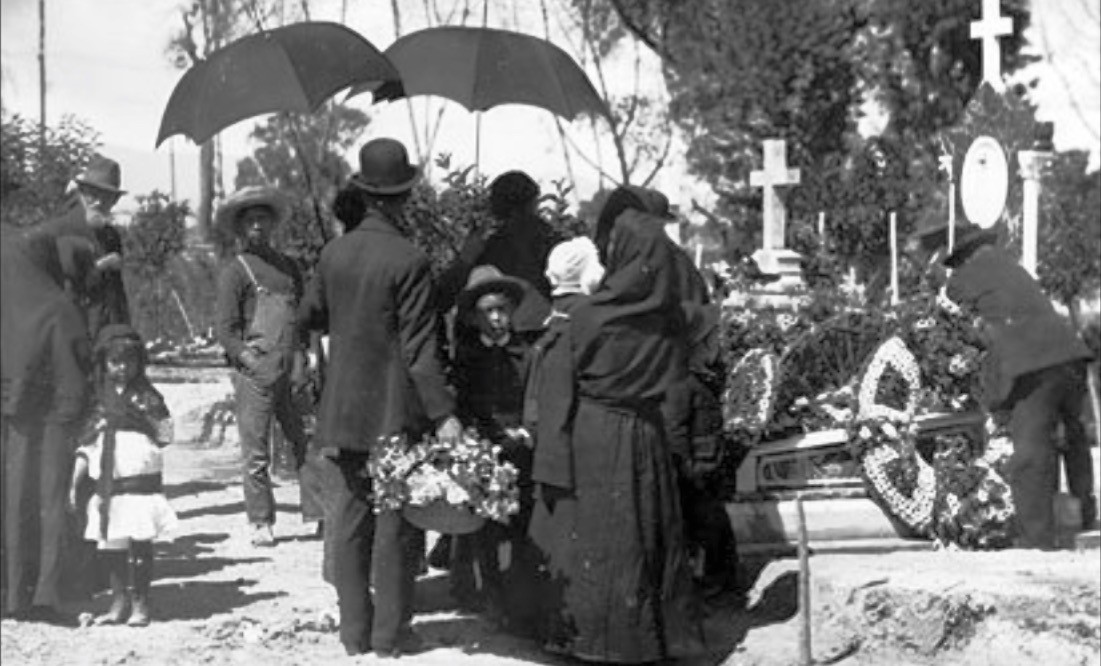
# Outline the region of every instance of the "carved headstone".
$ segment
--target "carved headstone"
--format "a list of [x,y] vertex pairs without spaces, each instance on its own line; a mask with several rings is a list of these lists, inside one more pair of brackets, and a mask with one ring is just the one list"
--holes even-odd
[[773,286],[781,291],[802,285],[800,255],[785,247],[786,219],[786,209],[777,188],[800,183],[800,173],[798,169],[789,169],[786,160],[786,145],[783,140],[772,139],[764,141],[763,160],[764,169],[751,172],[750,185],[763,188],[763,247],[752,255],[762,272],[781,277]]

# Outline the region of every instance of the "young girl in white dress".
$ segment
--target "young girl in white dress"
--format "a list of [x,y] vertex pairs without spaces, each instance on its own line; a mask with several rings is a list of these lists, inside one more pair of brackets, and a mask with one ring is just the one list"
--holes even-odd
[[[127,325],[110,325],[101,330],[96,343],[96,364],[97,404],[80,438],[70,493],[70,504],[75,507],[79,487],[88,477],[95,482],[95,493],[88,502],[85,538],[97,542],[97,555],[108,573],[112,592],[112,603],[108,612],[94,619],[96,624],[127,624],[131,626],[146,626],[150,620],[149,592],[153,573],[153,539],[162,539],[176,529],[177,519],[163,492],[163,459],[161,449],[173,440],[173,424],[163,398],[152,386],[145,374],[145,353],[141,337]],[[133,580],[132,595],[127,585],[128,578]]]

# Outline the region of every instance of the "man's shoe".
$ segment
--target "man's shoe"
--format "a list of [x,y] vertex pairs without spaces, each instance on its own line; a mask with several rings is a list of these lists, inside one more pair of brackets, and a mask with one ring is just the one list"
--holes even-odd
[[276,541],[273,534],[271,525],[267,524],[254,524],[252,528],[251,544],[255,547],[272,547],[276,545]]

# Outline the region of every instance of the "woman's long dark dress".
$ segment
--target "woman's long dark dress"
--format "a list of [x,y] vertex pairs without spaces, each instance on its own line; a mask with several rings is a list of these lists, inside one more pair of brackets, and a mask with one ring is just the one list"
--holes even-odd
[[3,560],[6,612],[17,615],[34,607],[55,607],[62,601],[61,582],[67,523],[66,500],[70,482],[73,456],[72,440],[88,396],[87,376],[90,371],[90,345],[81,315],[61,287],[61,268],[54,237],[36,230],[22,232],[5,228],[0,243],[3,273],[0,318],[2,358],[0,365],[3,425]]
[[[667,247],[645,217],[630,210],[619,218],[612,233],[606,280],[589,301],[576,306],[570,316],[569,344],[574,380],[569,440],[556,457],[573,457],[567,474],[556,473],[559,485],[551,484],[544,472],[557,464],[540,456],[538,440],[534,478],[542,484],[532,524],[532,537],[545,553],[548,573],[560,605],[551,611],[548,647],[590,661],[640,663],[697,653],[702,649],[702,636],[685,543],[675,475],[659,409],[664,391],[684,373],[682,320]],[[540,418],[539,431],[555,427]]]

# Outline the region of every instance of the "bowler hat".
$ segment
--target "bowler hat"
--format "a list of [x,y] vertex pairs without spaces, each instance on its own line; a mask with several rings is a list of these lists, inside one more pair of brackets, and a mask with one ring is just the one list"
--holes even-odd
[[401,194],[407,192],[417,183],[421,176],[421,168],[410,163],[406,148],[401,142],[388,138],[378,138],[370,141],[363,145],[359,152],[359,172],[350,178],[350,184],[369,194],[384,195]]
[[470,310],[482,296],[492,293],[500,293],[505,295],[516,307],[523,298],[525,291],[525,283],[519,279],[502,274],[500,270],[491,265],[482,265],[474,268],[469,276],[466,287],[459,295],[457,301],[457,307],[460,312],[465,312]]
[[237,222],[240,213],[249,207],[263,206],[268,207],[273,213],[277,224],[286,220],[290,215],[290,206],[284,195],[278,190],[270,187],[250,186],[239,190],[228,197],[219,207],[216,214],[216,223],[219,228],[232,234],[238,233]]
[[87,186],[121,195],[127,191],[119,189],[121,182],[121,170],[119,164],[115,161],[100,155],[95,154],[83,172],[75,177],[74,181],[80,185]]

